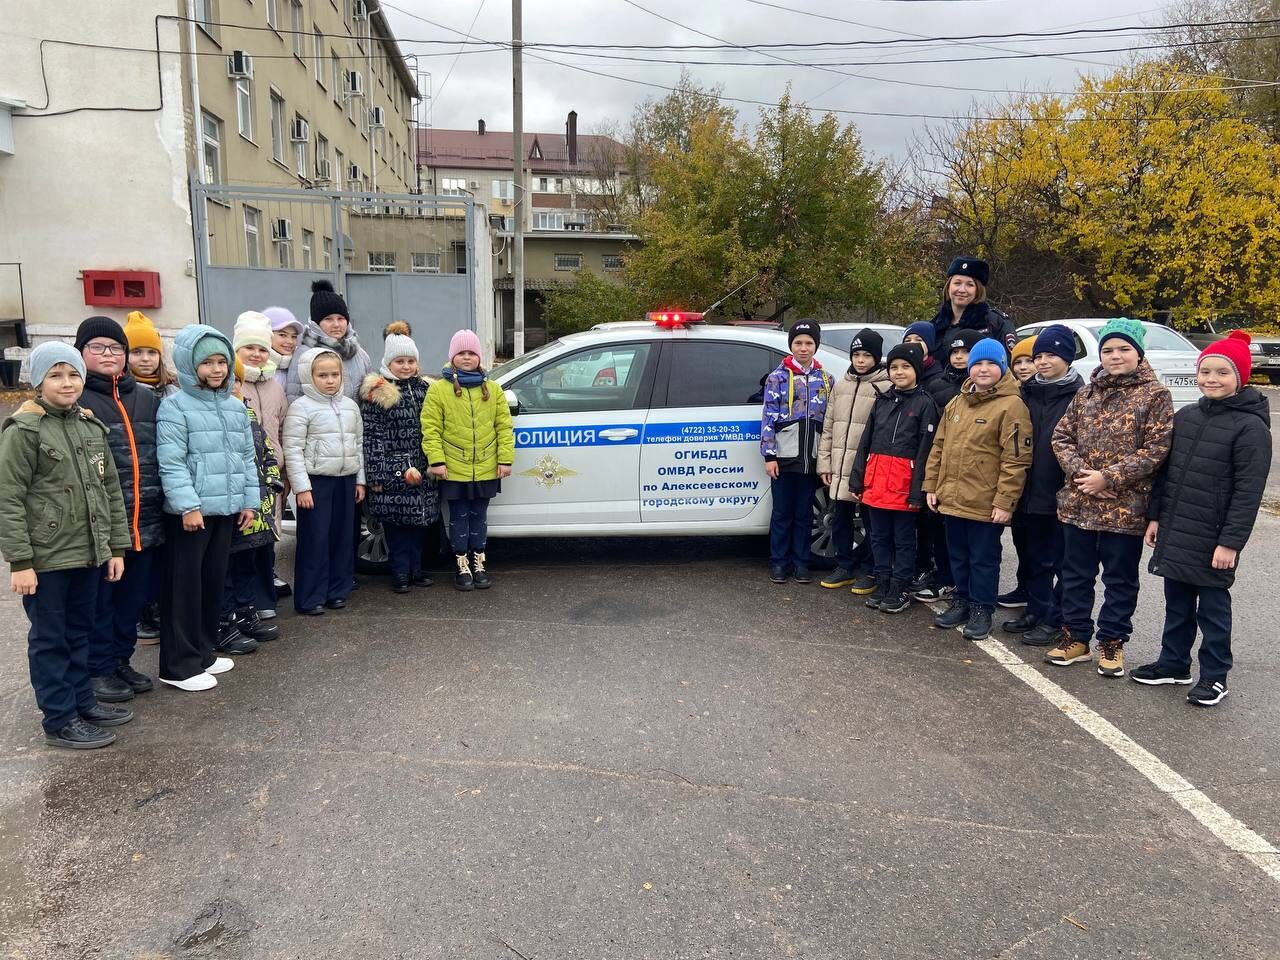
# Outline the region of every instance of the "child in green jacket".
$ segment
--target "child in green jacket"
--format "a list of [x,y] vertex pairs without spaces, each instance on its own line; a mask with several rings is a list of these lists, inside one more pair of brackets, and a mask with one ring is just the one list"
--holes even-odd
[[37,347],[30,356],[31,380],[39,392],[35,401],[26,401],[0,427],[0,550],[11,568],[11,589],[20,596],[31,625],[28,635],[30,678],[42,714],[46,743],[71,749],[93,749],[113,744],[116,735],[105,728],[129,722],[134,714],[126,709],[96,702],[88,671],[89,644],[100,583],[120,581],[124,567],[123,557],[130,544],[119,477],[107,443],[107,428],[77,402],[83,390],[86,370],[82,356],[65,342],[48,342]]

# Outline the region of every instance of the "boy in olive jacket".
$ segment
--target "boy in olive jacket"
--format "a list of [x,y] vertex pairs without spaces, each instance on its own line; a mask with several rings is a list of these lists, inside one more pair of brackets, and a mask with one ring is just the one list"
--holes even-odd
[[97,703],[88,672],[89,643],[101,581],[119,582],[124,569],[123,555],[130,545],[119,478],[108,444],[106,427],[77,402],[84,388],[85,366],[80,354],[64,342],[50,342],[38,346],[30,356],[31,379],[38,389],[37,400],[24,402],[0,429],[0,550],[11,568],[11,590],[20,595],[31,626],[28,634],[30,675],[48,744],[75,749],[92,749],[111,745],[116,735],[102,728],[127,723],[134,715],[127,709]]

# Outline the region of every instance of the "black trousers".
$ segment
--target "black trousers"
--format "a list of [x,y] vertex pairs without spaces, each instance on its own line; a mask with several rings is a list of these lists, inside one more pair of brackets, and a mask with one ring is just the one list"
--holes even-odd
[[311,475],[314,506],[310,509],[299,509],[297,513],[297,541],[293,598],[295,610],[310,609],[331,601],[347,599],[353,586],[355,552],[352,543],[354,532],[353,516],[356,512],[355,495],[355,474],[334,477]]
[[877,578],[908,582],[914,577],[916,562],[916,511],[905,511],[867,507],[863,507],[869,525],[874,563],[874,573]]
[[850,501],[837,501],[832,506],[831,536],[837,568],[857,573],[866,573],[873,565],[870,532],[868,525],[866,507],[862,508],[862,514],[864,527],[862,540],[855,545],[854,540],[854,530],[858,509],[858,505]]
[[1195,585],[1171,579],[1165,579],[1166,617],[1159,660],[1161,665],[1180,672],[1188,672],[1198,624],[1202,636],[1199,657],[1201,679],[1211,682],[1224,681],[1233,664],[1231,648],[1232,609],[1230,592],[1227,588]]
[[[1019,529],[1028,546],[1026,552],[1026,579],[1020,579],[1018,584],[1027,594],[1027,613],[1035,618],[1037,622],[1056,629],[1062,627],[1062,574],[1065,545],[1063,525],[1054,515],[1015,515],[1014,533],[1016,542]],[[1022,552],[1020,548],[1019,570],[1023,568]]]
[[204,529],[188,532],[183,529],[181,516],[166,514],[164,518],[166,539],[161,611],[159,677],[172,680],[186,680],[201,673],[214,663],[215,657],[213,650],[216,641],[235,516],[203,516]]
[[138,621],[143,608],[149,600],[153,587],[154,569],[163,550],[163,546],[152,546],[139,551],[130,551],[124,554],[125,569],[121,580],[114,583],[103,580],[98,589],[94,628],[89,650],[89,670],[92,677],[110,676],[121,666],[128,664],[136,649]]
[[274,543],[269,543],[258,547],[232,552],[229,559],[221,613],[222,620],[229,620],[236,610],[244,608],[259,610],[275,608],[274,571]]
[[396,524],[384,522],[383,529],[387,544],[390,572],[395,576],[411,576],[422,570],[422,553],[425,528],[420,526]]
[[1071,524],[1064,524],[1065,551],[1062,572],[1062,611],[1064,624],[1074,638],[1089,643],[1094,635],[1093,613],[1096,582],[1100,567],[1105,597],[1097,619],[1097,639],[1125,642],[1129,639],[1139,591],[1139,564],[1144,546],[1141,535],[1083,530]]
[[1032,536],[1032,531],[1026,514],[1014,513],[1011,522],[1011,536],[1016,556],[1016,589],[1026,595],[1032,562],[1032,552],[1039,548]]
[[57,732],[83,712],[90,710],[96,705],[88,670],[90,640],[99,589],[107,586],[104,566],[37,573],[37,593],[22,597],[25,611],[29,619],[28,652],[30,679],[38,705],[43,714],[43,727],[48,732]]
[[954,586],[955,582],[950,562],[945,523],[941,514],[925,509],[917,513],[917,557],[916,564],[918,573],[933,572],[936,585],[941,586]]

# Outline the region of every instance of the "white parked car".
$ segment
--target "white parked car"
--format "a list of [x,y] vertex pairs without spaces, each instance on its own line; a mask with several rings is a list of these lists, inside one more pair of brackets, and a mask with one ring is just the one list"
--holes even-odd
[[847,359],[850,346],[855,336],[864,328],[869,328],[880,334],[883,340],[883,353],[885,357],[891,349],[901,343],[905,334],[905,328],[897,325],[881,323],[845,323],[823,324],[822,329],[823,346],[842,352]]
[[[1198,400],[1200,395],[1196,385],[1196,367],[1199,349],[1182,335],[1166,326],[1144,321],[1146,358],[1163,383],[1171,391],[1175,411]],[[1098,336],[1102,328],[1108,321],[1104,319],[1067,319],[1025,325],[1017,329],[1017,338],[1036,335],[1046,327],[1055,324],[1066,326],[1076,335],[1077,353],[1073,366],[1087,381],[1100,364]]]

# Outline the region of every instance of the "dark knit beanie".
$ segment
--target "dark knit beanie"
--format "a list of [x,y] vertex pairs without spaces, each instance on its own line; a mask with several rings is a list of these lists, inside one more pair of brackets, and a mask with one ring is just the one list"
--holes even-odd
[[342,296],[335,291],[332,283],[327,280],[317,280],[312,283],[311,288],[313,292],[310,302],[310,318],[312,322],[318,324],[324,317],[334,314],[340,314],[350,322],[350,317],[347,305]]
[[1046,353],[1057,356],[1069,365],[1075,360],[1077,351],[1075,337],[1071,329],[1064,325],[1052,324],[1041,330],[1035,340],[1032,350],[1033,358],[1039,354]]
[[915,371],[917,385],[923,378],[923,371],[925,356],[922,344],[912,342],[899,344],[892,348],[888,354],[886,366],[891,365],[894,360],[903,360],[909,363]]
[[919,336],[923,341],[928,352],[932,352],[936,348],[937,331],[932,322],[928,321],[918,321],[908,326],[903,333],[903,338],[913,335]]
[[123,329],[117,321],[111,318],[103,316],[93,316],[82,321],[78,328],[74,342],[74,347],[77,352],[83,353],[86,345],[95,338],[108,338],[114,340],[124,347],[125,351],[129,351],[129,344]]
[[956,349],[963,349],[971,351],[984,336],[981,332],[968,328],[958,328],[947,333],[944,348],[946,357],[949,358],[952,351]]
[[883,337],[871,328],[862,328],[855,336],[850,345],[850,358],[855,352],[864,351],[871,354],[879,365],[883,355]]
[[983,260],[973,257],[957,257],[951,263],[947,272],[947,279],[958,275],[972,278],[984,286],[988,286],[989,276],[989,265]]
[[795,338],[800,335],[808,335],[813,339],[816,347],[821,344],[821,327],[817,320],[809,319],[802,319],[793,324],[788,333],[788,347],[790,348]]

